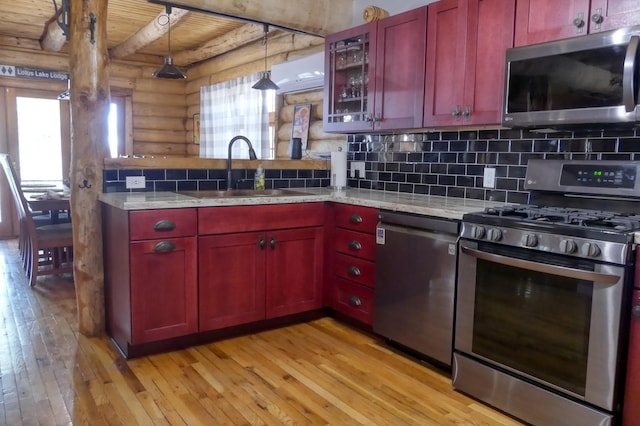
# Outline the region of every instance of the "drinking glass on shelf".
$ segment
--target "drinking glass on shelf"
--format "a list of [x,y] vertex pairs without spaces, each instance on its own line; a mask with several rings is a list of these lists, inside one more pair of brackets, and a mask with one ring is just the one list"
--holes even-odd
[[344,68],[346,65],[346,52],[344,51],[337,53],[336,64],[337,68]]

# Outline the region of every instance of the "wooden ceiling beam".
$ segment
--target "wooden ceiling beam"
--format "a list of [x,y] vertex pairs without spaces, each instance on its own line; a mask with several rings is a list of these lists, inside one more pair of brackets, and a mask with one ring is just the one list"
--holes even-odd
[[[114,47],[109,50],[109,55],[111,59],[121,59],[133,54],[162,37],[168,32],[169,25],[162,25],[159,23],[161,18],[166,16],[166,12],[162,11],[154,19],[128,39],[122,43]],[[173,8],[169,16],[171,26],[173,26],[182,20],[189,12],[188,10]]]
[[[247,0],[243,1],[231,0],[171,0],[170,3],[175,6],[221,15],[265,23],[314,35],[324,36],[351,27],[354,2],[344,0]],[[162,3],[162,0],[148,0],[157,3]]]
[[261,39],[264,35],[264,30],[261,25],[251,24],[247,24],[228,32],[221,36],[207,42],[197,48],[184,50],[176,53],[172,55],[174,63],[180,66],[185,66],[189,65],[218,56],[229,51]]

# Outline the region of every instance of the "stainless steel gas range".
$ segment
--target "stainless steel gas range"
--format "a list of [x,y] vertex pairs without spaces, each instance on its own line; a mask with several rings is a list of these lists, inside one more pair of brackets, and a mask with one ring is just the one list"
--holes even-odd
[[616,424],[621,408],[622,355],[626,347],[626,327],[632,288],[634,233],[640,229],[640,163],[630,162],[535,160],[529,162],[525,187],[531,191],[530,204],[487,209],[483,212],[468,214],[463,217],[459,254],[453,375],[454,387],[530,423],[540,425],[601,425]]

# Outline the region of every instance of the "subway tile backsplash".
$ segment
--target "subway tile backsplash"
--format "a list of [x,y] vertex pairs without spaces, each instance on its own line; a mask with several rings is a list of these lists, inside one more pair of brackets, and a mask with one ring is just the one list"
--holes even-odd
[[[365,162],[365,177],[348,181],[349,187],[401,192],[437,195],[518,203],[527,202],[528,193],[524,188],[524,180],[528,159],[586,159],[631,161],[640,160],[640,129],[617,129],[565,131],[548,133],[524,130],[503,129],[499,130],[441,131],[401,134],[348,135],[349,160]],[[496,168],[496,188],[483,188],[483,175],[485,166]]]
[[[227,170],[208,169],[134,169],[118,170],[112,169],[103,171],[103,192],[142,192],[192,190],[222,190],[226,189]],[[266,169],[265,174],[265,185],[267,189],[320,187],[329,185],[329,170],[272,170]],[[253,188],[254,169],[233,169],[234,181],[238,182],[238,187],[242,189]],[[129,190],[125,186],[126,176],[146,176],[146,188]]]
[[[617,129],[564,131],[547,133],[524,130],[503,129],[499,130],[483,130],[439,131],[399,134],[347,135],[349,161],[361,161],[365,163],[365,178],[349,178],[348,187],[398,192],[424,194],[519,203],[527,203],[528,193],[523,186],[528,159],[582,159],[640,161],[640,129]],[[201,190],[221,190],[226,188],[226,170],[178,169],[104,170],[103,192]],[[267,170],[265,174],[266,188],[290,188],[325,187],[330,185],[330,172],[326,170]],[[234,180],[238,180],[241,188],[252,188],[254,170],[234,170]],[[132,175],[146,176],[146,189],[126,190],[125,178]],[[484,167],[496,168],[496,188],[483,188]]]

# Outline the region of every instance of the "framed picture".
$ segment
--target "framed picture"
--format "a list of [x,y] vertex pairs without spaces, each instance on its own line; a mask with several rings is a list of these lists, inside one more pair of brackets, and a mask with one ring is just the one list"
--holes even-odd
[[301,142],[302,150],[308,150],[308,141],[311,111],[311,104],[299,104],[294,106],[291,138],[301,138]]
[[193,143],[196,144],[200,144],[200,114],[198,113],[193,115]]

